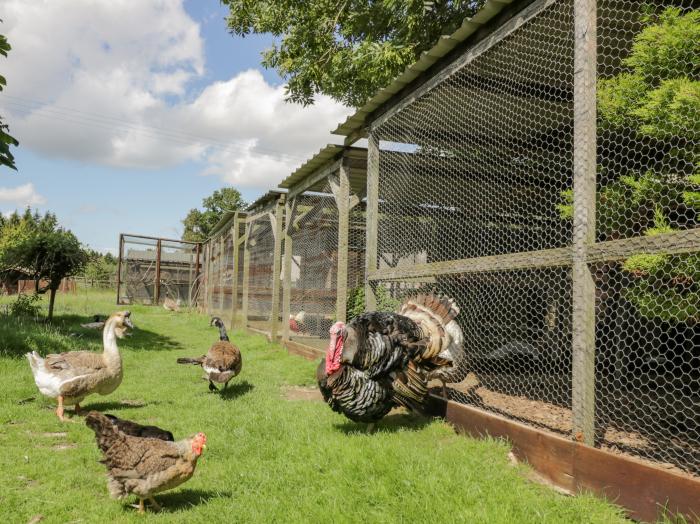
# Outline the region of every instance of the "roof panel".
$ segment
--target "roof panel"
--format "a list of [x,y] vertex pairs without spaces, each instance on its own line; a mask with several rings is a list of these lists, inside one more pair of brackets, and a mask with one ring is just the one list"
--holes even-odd
[[461,27],[450,35],[441,37],[431,49],[422,53],[419,59],[387,86],[379,91],[351,116],[337,126],[333,133],[340,135],[348,136],[362,128],[370,115],[379,107],[439,60],[474,33],[478,28],[501,12],[506,6],[519,0],[487,0],[480,10],[471,19],[465,19]]

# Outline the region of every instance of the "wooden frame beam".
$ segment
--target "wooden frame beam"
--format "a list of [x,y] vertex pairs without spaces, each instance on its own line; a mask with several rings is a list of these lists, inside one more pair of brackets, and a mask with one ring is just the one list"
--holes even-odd
[[596,135],[597,29],[596,0],[577,0],[574,4],[574,114],[573,253],[572,291],[573,295],[572,336],[572,402],[574,439],[589,445],[594,446],[595,418],[595,281],[588,264],[588,249],[595,243],[596,223]]
[[289,319],[291,308],[291,284],[293,251],[293,240],[291,235],[292,221],[296,205],[296,198],[293,197],[290,202],[289,198],[285,203],[285,215],[284,240],[283,274],[282,287],[283,298],[282,317],[282,337],[283,341],[289,341],[290,335]]
[[230,324],[232,329],[236,326],[237,314],[238,275],[239,273],[239,244],[240,230],[239,213],[236,212],[231,230],[232,242],[232,253],[233,261],[231,289],[231,295],[232,299],[231,306],[231,317]]
[[274,253],[272,277],[272,299],[270,321],[270,333],[273,341],[277,339],[279,326],[279,304],[281,280],[281,268],[282,240],[284,221],[284,215],[285,199],[283,195],[276,201],[273,225],[274,241]]

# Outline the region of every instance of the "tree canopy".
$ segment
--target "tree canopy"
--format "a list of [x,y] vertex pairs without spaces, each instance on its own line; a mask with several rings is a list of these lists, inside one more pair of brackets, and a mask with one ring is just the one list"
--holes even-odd
[[[10,146],[17,146],[19,145],[18,141],[7,132],[9,128],[7,124],[3,123],[2,117],[0,117],[0,164],[16,170],[15,161],[10,149]],[[0,34],[0,55],[6,57],[11,48],[5,36]],[[0,75],[0,90],[1,92],[6,85],[6,80],[4,76]]]
[[56,292],[63,278],[79,274],[83,269],[88,259],[87,254],[73,233],[59,226],[56,216],[48,212],[42,216],[27,209],[23,215],[15,213],[0,224],[0,275],[5,281],[21,278],[34,280],[36,292],[40,294],[50,291],[48,319],[52,319]]
[[232,34],[240,36],[251,34],[270,33],[279,38],[278,42],[262,55],[262,66],[276,70],[286,81],[287,96],[290,101],[305,104],[313,103],[315,95],[321,93],[349,106],[360,106],[379,89],[386,85],[419,57],[420,53],[432,47],[441,35],[451,33],[482,4],[484,0],[449,0],[428,2],[423,0],[381,0],[377,1],[347,0],[340,2],[321,0],[310,1],[288,0],[221,0],[229,7],[228,28]]
[[[629,155],[612,149],[602,156],[598,172],[599,183],[597,208],[599,240],[612,240],[635,235],[651,236],[697,227],[700,214],[700,95],[700,12],[669,8],[660,13],[647,15],[644,28],[636,37],[629,55],[622,63],[626,70],[609,78],[600,79],[598,85],[598,109],[599,131],[605,144],[629,143]],[[679,256],[642,254],[630,257],[621,266],[630,282],[627,297],[645,317],[670,321],[699,322],[700,255],[695,253]],[[562,217],[571,218],[573,193],[566,191],[564,204],[559,207]]]
[[236,189],[227,187],[216,191],[211,195],[203,199],[202,204],[203,209],[191,209],[183,221],[184,228],[182,240],[194,242],[203,242],[208,238],[213,229],[222,217],[226,211],[233,211],[245,208],[247,204],[242,198],[241,193]]

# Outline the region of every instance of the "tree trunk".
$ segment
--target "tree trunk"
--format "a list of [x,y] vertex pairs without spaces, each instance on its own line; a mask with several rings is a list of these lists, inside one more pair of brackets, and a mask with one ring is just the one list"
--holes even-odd
[[54,309],[55,299],[57,289],[52,287],[51,289],[50,287],[50,296],[48,314],[48,321],[51,322],[53,318],[53,313]]

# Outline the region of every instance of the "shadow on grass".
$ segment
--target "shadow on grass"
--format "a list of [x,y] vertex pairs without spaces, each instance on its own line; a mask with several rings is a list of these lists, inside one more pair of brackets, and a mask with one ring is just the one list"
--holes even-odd
[[92,402],[84,404],[81,404],[81,413],[86,414],[90,411],[97,411],[103,413],[107,411],[116,411],[126,409],[136,409],[151,405],[157,405],[162,403],[159,401],[154,401],[134,403],[119,401],[100,401],[96,402]]
[[175,492],[156,495],[155,499],[162,507],[161,512],[171,512],[194,507],[207,502],[212,499],[219,498],[231,498],[232,494],[230,491],[221,491],[194,489],[184,489]]
[[[406,430],[419,430],[430,424],[435,419],[418,414],[412,414],[397,413],[388,415],[376,423],[374,433],[393,433]],[[356,434],[358,433],[367,434],[368,424],[351,422],[353,421],[349,421],[344,423],[334,424],[337,429],[346,434]]]
[[[21,358],[36,347],[40,354],[60,353],[69,351],[84,350],[98,351],[102,344],[102,332],[98,330],[83,328],[79,324],[93,321],[92,317],[72,314],[56,315],[52,323],[47,323],[42,319],[36,320],[32,318],[4,315],[0,316],[0,355],[13,358]],[[157,350],[182,348],[181,344],[172,338],[139,328],[136,320],[136,327],[130,335],[119,341],[120,350]]]
[[255,386],[247,381],[237,382],[238,383],[230,384],[225,390],[221,389],[219,392],[220,397],[225,400],[232,400],[244,395],[248,393],[253,390]]

